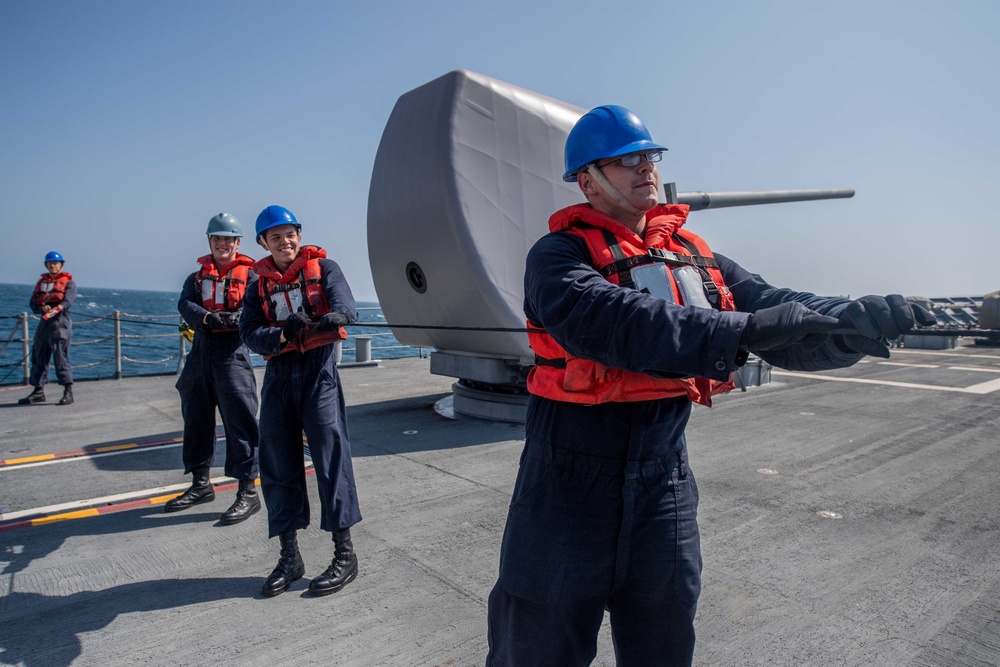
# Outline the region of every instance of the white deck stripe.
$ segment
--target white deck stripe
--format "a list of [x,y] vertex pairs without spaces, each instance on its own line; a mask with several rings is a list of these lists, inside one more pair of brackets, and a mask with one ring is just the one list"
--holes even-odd
[[914,368],[926,368],[935,369],[941,367],[936,364],[922,364],[906,362],[881,361],[876,363],[880,365],[905,367]]
[[948,370],[971,371],[976,372],[1000,373],[1000,368],[969,367],[961,366],[949,366]]
[[1000,359],[998,355],[979,354],[973,355],[950,352],[937,351],[933,350],[897,348],[892,348],[891,354],[903,354],[926,355],[945,356],[962,357],[966,359],[972,358],[979,359]]
[[12,470],[23,469],[75,461],[87,461],[98,458],[104,457],[153,451],[164,448],[179,447],[184,443],[176,442],[178,443],[165,443],[161,445],[142,446],[128,449],[110,452],[102,452],[91,454],[81,454],[77,456],[52,459],[43,461],[19,464],[13,464],[0,468],[0,471],[5,472]]
[[1000,390],[1000,379],[992,380],[967,387],[953,387],[934,385],[862,378],[849,378],[828,376],[811,373],[806,373],[772,370],[771,375],[776,376],[797,377],[816,380],[853,383],[868,384],[949,392],[976,394],[985,394]]
[[[7,521],[68,511],[77,510],[147,497],[154,497],[184,490],[190,487],[190,483],[177,484],[89,499],[12,512],[0,513],[0,521]],[[225,476],[221,476],[210,479],[214,485],[230,483],[238,480]],[[307,461],[305,466],[306,470],[313,467],[311,462]]]
[[[173,485],[158,487],[151,489],[130,492],[108,496],[70,502],[31,509],[5,513],[0,513],[0,520],[4,521],[33,516],[72,510],[84,509],[97,505],[103,505],[145,497],[153,497],[187,489],[191,484],[183,483]],[[234,481],[227,477],[213,479],[213,484],[225,481]]]

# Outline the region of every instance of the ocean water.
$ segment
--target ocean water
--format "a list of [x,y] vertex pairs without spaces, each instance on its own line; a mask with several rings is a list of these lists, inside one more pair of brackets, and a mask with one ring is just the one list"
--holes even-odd
[[[114,311],[119,311],[121,338],[122,376],[169,374],[177,371],[181,340],[178,330],[180,318],[176,308],[179,292],[91,288],[78,285],[78,294],[71,311],[74,326],[70,360],[74,368],[74,379],[92,379],[113,378],[115,374]],[[21,384],[23,380],[23,360],[22,329],[18,316],[25,311],[29,314],[29,337],[33,336],[38,323],[27,307],[34,285],[0,284],[0,385]],[[387,328],[365,325],[386,323],[377,303],[359,302],[359,324],[346,327],[349,337],[343,344],[343,362],[355,361],[355,336],[371,336],[372,359],[389,359],[416,356],[429,351],[401,345]],[[252,358],[255,366],[266,362],[255,354]],[[50,381],[55,379],[54,369],[50,368]]]

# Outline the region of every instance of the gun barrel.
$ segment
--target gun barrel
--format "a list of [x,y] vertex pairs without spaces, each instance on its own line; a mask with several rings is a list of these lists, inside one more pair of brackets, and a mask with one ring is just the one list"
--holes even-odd
[[804,201],[845,198],[852,198],[856,192],[852,189],[817,189],[812,190],[747,191],[743,192],[685,192],[677,193],[676,198],[677,203],[687,204],[695,211],[704,209]]

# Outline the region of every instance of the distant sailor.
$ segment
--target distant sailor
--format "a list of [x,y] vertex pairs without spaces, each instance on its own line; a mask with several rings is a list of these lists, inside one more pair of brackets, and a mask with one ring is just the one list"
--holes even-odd
[[209,473],[214,462],[216,433],[216,407],[221,415],[226,441],[225,474],[238,480],[237,500],[219,518],[223,525],[239,523],[259,511],[261,504],[256,490],[258,426],[256,417],[258,402],[256,381],[248,350],[241,340],[238,330],[245,292],[252,276],[253,259],[238,252],[243,231],[236,218],[228,213],[220,213],[209,220],[207,233],[210,254],[199,258],[200,269],[186,278],[178,304],[180,315],[195,332],[192,348],[176,386],[181,398],[181,409],[184,420],[183,462],[185,473],[192,473],[192,486],[180,496],[166,503],[165,512],[179,511],[216,499]]
[[698,491],[688,460],[685,429],[694,403],[711,406],[712,396],[732,389],[732,374],[752,353],[781,368],[812,371],[850,366],[867,354],[889,357],[886,340],[934,318],[898,295],[869,296],[853,301],[774,287],[717,252],[685,227],[688,205],[658,205],[658,165],[663,151],[637,116],[621,106],[602,106],[583,115],[567,137],[564,181],[576,182],[587,201],[555,212],[549,220],[550,233],[537,241],[526,259],[524,307],[536,363],[529,375],[526,439],[502,542],[498,579],[488,600],[488,665],[590,665],[596,655],[598,634],[607,610],[618,666],[691,665],[695,644],[694,617],[701,588],[702,559],[697,519]]
[[54,361],[58,383],[64,387],[63,395],[57,405],[68,405],[74,402],[72,388],[73,382],[72,369],[69,359],[69,353],[72,337],[72,324],[69,310],[76,296],[76,285],[71,274],[62,271],[65,261],[60,252],[52,251],[45,256],[44,263],[47,270],[36,284],[30,303],[31,311],[41,318],[35,333],[31,356],[32,363],[29,381],[34,388],[30,395],[19,400],[18,404],[27,405],[45,402],[44,386],[47,382],[50,358]]
[[261,392],[260,443],[261,487],[268,510],[269,537],[279,536],[281,547],[279,562],[263,586],[263,595],[270,597],[280,594],[306,573],[296,542],[296,531],[310,525],[302,434],[306,435],[319,489],[322,530],[333,533],[334,557],[328,569],[310,581],[309,592],[317,596],[337,592],[357,577],[358,565],[349,528],[361,521],[350,448],[344,400],[335,359],[335,343],[347,336],[342,326],[357,321],[355,300],[340,267],[318,246],[301,246],[301,226],[290,211],[280,206],[268,206],[256,219],[257,242],[271,254],[253,265],[257,275],[248,288],[240,332],[248,347],[268,359]]

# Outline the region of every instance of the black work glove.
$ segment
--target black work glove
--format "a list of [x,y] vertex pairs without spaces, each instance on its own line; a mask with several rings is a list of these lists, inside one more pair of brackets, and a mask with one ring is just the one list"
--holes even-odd
[[750,315],[741,338],[741,343],[754,353],[778,350],[793,344],[802,343],[809,345],[820,344],[827,333],[838,327],[840,321],[836,318],[826,316],[811,310],[797,302],[787,302],[776,306],[762,309]]
[[228,328],[238,328],[242,310],[238,310],[236,311],[223,313],[223,319],[226,324]]
[[225,325],[222,318],[218,312],[209,311],[204,321],[205,326],[210,330],[216,331],[225,328]]
[[349,318],[345,314],[338,312],[333,312],[323,315],[316,327],[318,331],[327,331],[334,330],[344,325],[349,324]]
[[284,322],[283,327],[283,334],[286,341],[290,341],[295,340],[304,328],[310,324],[310,320],[304,312],[299,311],[290,315]]
[[886,358],[890,357],[887,339],[895,339],[914,328],[915,324],[926,326],[935,324],[936,320],[931,312],[920,306],[909,302],[901,295],[895,294],[883,297],[875,295],[864,296],[850,303],[840,316],[840,328],[856,329],[857,334],[843,334],[834,338],[835,342],[841,350]]

